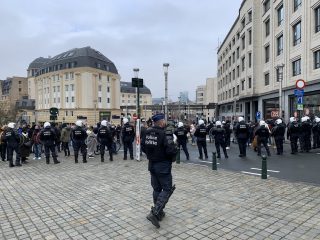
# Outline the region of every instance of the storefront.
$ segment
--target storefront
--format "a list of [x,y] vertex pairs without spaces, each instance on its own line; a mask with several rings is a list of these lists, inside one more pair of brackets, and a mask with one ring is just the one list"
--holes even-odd
[[305,115],[310,116],[308,117],[314,118],[314,116],[319,116],[320,118],[320,91],[315,91],[311,92],[305,92],[302,103],[303,107],[303,110],[299,109],[298,111],[297,106],[298,106],[297,101],[297,97],[293,95],[289,96],[289,100],[290,104],[289,103],[290,108],[289,113],[290,111],[290,116],[295,116],[300,118]]
[[279,98],[275,98],[271,99],[267,99],[263,100],[263,115],[265,120],[274,119],[279,118]]

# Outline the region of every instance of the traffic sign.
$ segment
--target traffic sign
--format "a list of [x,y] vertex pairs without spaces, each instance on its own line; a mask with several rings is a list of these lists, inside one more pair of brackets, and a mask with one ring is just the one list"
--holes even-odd
[[259,111],[257,112],[256,113],[256,118],[259,120],[261,117],[261,112]]
[[302,111],[303,109],[303,104],[297,104],[297,110],[298,110]]
[[302,89],[303,90],[295,89],[294,91],[294,95],[297,96],[303,96],[304,94],[304,90]]
[[297,104],[303,104],[303,96],[298,96],[297,99]]
[[303,89],[304,88],[306,84],[304,80],[302,79],[300,79],[296,81],[296,88],[299,89]]
[[143,79],[139,78],[132,78],[132,87],[144,88],[143,87]]

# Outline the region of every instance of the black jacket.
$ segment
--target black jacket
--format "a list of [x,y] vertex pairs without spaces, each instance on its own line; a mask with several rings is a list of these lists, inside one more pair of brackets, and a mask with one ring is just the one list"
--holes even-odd
[[287,138],[292,137],[299,137],[301,132],[301,127],[299,123],[295,121],[289,124],[287,134]]
[[109,128],[105,126],[101,126],[98,131],[97,136],[98,142],[105,145],[111,145],[113,141],[112,133],[111,133]]
[[135,137],[135,134],[134,127],[128,123],[127,123],[123,125],[122,132],[122,141],[128,143],[133,142]]
[[71,132],[71,140],[75,143],[80,143],[84,144],[87,137],[88,136],[85,130],[84,129],[84,128],[78,126],[74,128]]
[[226,138],[226,130],[220,126],[218,126],[213,129],[212,134],[214,137],[215,142],[218,143],[224,143]]
[[197,137],[197,141],[201,142],[202,141],[206,141],[207,129],[204,125],[204,124],[196,128],[196,130],[194,134],[195,137]]
[[19,145],[20,141],[20,137],[17,131],[17,130],[11,128],[7,128],[3,134],[3,141],[9,146],[15,147]]
[[237,138],[242,139],[248,139],[249,137],[249,126],[243,121],[242,121],[238,123],[235,128],[235,134]]
[[174,133],[177,137],[179,143],[186,143],[187,141],[187,133],[188,133],[187,129],[184,128],[184,127],[180,127],[176,129]]
[[46,146],[48,146],[55,145],[56,139],[56,134],[54,130],[54,128],[53,130],[50,126],[48,127],[47,127],[42,130],[41,129],[40,135],[40,139],[41,143],[45,145]]
[[256,136],[258,136],[258,139],[261,140],[266,140],[270,137],[270,133],[268,128],[265,126],[263,125],[259,127],[255,133]]
[[273,135],[275,139],[284,139],[285,131],[286,126],[285,125],[284,123],[280,123],[282,124],[277,124],[276,126],[272,128],[272,137]]

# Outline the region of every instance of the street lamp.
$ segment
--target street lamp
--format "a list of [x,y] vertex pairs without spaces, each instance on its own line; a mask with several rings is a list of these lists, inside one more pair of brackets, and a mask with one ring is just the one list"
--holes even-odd
[[165,115],[165,120],[167,123],[168,117],[168,71],[169,63],[164,63],[163,66],[165,78],[165,107],[164,111]]
[[283,71],[285,64],[281,63],[283,64],[280,64],[275,67],[277,71],[277,75],[278,75],[277,77],[279,81],[279,117],[282,118],[282,87],[283,75]]
[[[140,119],[140,95],[139,86],[138,84],[137,91],[137,100],[136,104],[137,112],[137,119]],[[139,68],[133,68],[134,74],[134,76],[137,80],[138,78],[139,72]],[[139,85],[139,81],[138,79],[138,83]]]
[[180,121],[181,110],[180,109],[181,100],[181,96],[178,97],[179,101],[178,112],[178,120]]

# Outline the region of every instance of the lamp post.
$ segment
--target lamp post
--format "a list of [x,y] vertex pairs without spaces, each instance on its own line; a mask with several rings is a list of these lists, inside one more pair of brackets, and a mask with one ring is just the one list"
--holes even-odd
[[165,118],[166,123],[168,119],[168,71],[169,63],[164,63],[163,66],[165,78],[165,108],[164,110]]
[[96,118],[97,106],[97,100],[92,101],[94,102],[94,113],[95,125],[97,122]]
[[279,116],[280,118],[284,117],[282,115],[282,87],[283,75],[283,71],[285,64],[281,63],[283,64],[280,64],[275,67],[277,71],[278,77],[277,75],[279,82]]
[[[137,111],[137,119],[140,119],[140,96],[139,85],[137,88],[137,101],[136,105]],[[139,68],[135,68],[133,69],[134,73],[134,77],[138,79],[139,72]]]
[[178,119],[180,122],[180,118],[181,112],[180,107],[181,101],[181,97],[180,96],[178,97],[179,101],[178,112]]

